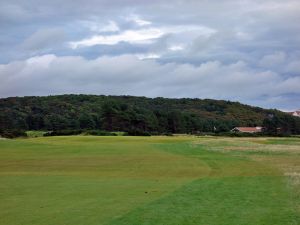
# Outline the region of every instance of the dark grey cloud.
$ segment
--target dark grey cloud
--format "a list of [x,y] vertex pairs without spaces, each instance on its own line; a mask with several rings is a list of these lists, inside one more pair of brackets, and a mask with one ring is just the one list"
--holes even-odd
[[229,99],[267,107],[277,107],[287,109],[299,108],[300,50],[300,31],[298,21],[300,21],[300,2],[296,0],[234,0],[218,1],[196,0],[176,0],[171,2],[162,0],[145,1],[135,0],[88,0],[83,3],[81,0],[50,1],[26,0],[3,0],[0,4],[0,66],[0,76],[3,81],[0,87],[0,96],[66,93],[124,94],[177,97],[195,97]]

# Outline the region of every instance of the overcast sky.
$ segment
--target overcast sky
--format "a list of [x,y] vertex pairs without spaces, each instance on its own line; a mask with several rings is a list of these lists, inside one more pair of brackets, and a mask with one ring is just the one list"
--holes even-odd
[[206,98],[231,100],[266,108],[276,108],[284,110],[300,109],[300,0],[174,0],[170,1],[156,0],[50,0],[0,0],[0,97],[76,93],[121,95]]

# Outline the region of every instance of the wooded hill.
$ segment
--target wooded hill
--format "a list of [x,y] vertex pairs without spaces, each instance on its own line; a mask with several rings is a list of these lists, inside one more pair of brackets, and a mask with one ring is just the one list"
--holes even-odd
[[109,131],[144,132],[149,132],[154,134],[169,133],[188,133],[211,132],[226,132],[236,126],[264,126],[269,127],[269,130],[281,127],[284,132],[295,134],[300,132],[300,119],[276,110],[266,110],[258,107],[254,107],[235,102],[206,99],[191,99],[187,98],[179,99],[137,97],[129,96],[65,95],[57,95],[59,96],[36,97],[13,97],[0,99],[0,131],[16,129],[27,130],[58,130],[93,129]]

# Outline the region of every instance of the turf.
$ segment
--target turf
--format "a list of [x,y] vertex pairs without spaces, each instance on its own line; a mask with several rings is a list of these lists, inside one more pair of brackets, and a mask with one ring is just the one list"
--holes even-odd
[[202,225],[241,225],[245,224],[266,225],[300,225],[300,163],[300,146],[297,139],[234,138],[188,137],[107,137],[73,136],[71,137],[42,137],[12,140],[0,140],[0,225],[39,225],[44,224],[69,225],[119,225],[123,224],[134,225]]
[[46,133],[48,132],[45,131],[26,131],[26,134],[27,136],[32,138],[33,137],[41,137]]

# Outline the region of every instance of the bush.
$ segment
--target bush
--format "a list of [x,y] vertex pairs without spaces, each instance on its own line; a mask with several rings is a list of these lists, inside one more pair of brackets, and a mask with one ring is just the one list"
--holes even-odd
[[138,129],[132,129],[128,131],[126,135],[131,136],[151,136],[151,134],[149,132]]
[[54,131],[50,131],[44,134],[44,136],[65,136],[76,135],[83,134],[87,135],[102,136],[117,136],[117,134],[112,132],[105,131],[99,130],[58,130]]
[[196,133],[195,136],[215,136],[216,134],[217,133],[209,132],[198,132],[200,133]]
[[105,131],[99,130],[89,130],[84,133],[88,135],[101,136],[117,136],[117,134],[112,132]]
[[82,133],[84,131],[80,130],[57,130],[55,131],[50,131],[44,134],[43,136],[62,136],[77,135]]
[[220,133],[217,133],[213,135],[215,136],[219,136],[236,137],[289,137],[292,135],[286,134],[271,134],[263,132],[254,133],[250,133],[234,132],[224,132]]
[[6,138],[12,138],[23,137],[27,137],[27,135],[24,130],[12,129],[14,130],[10,130],[0,131],[0,136]]
[[265,135],[262,133],[250,133],[234,132],[221,132],[223,133],[218,133],[214,135],[217,136],[221,136],[236,137],[260,137]]

